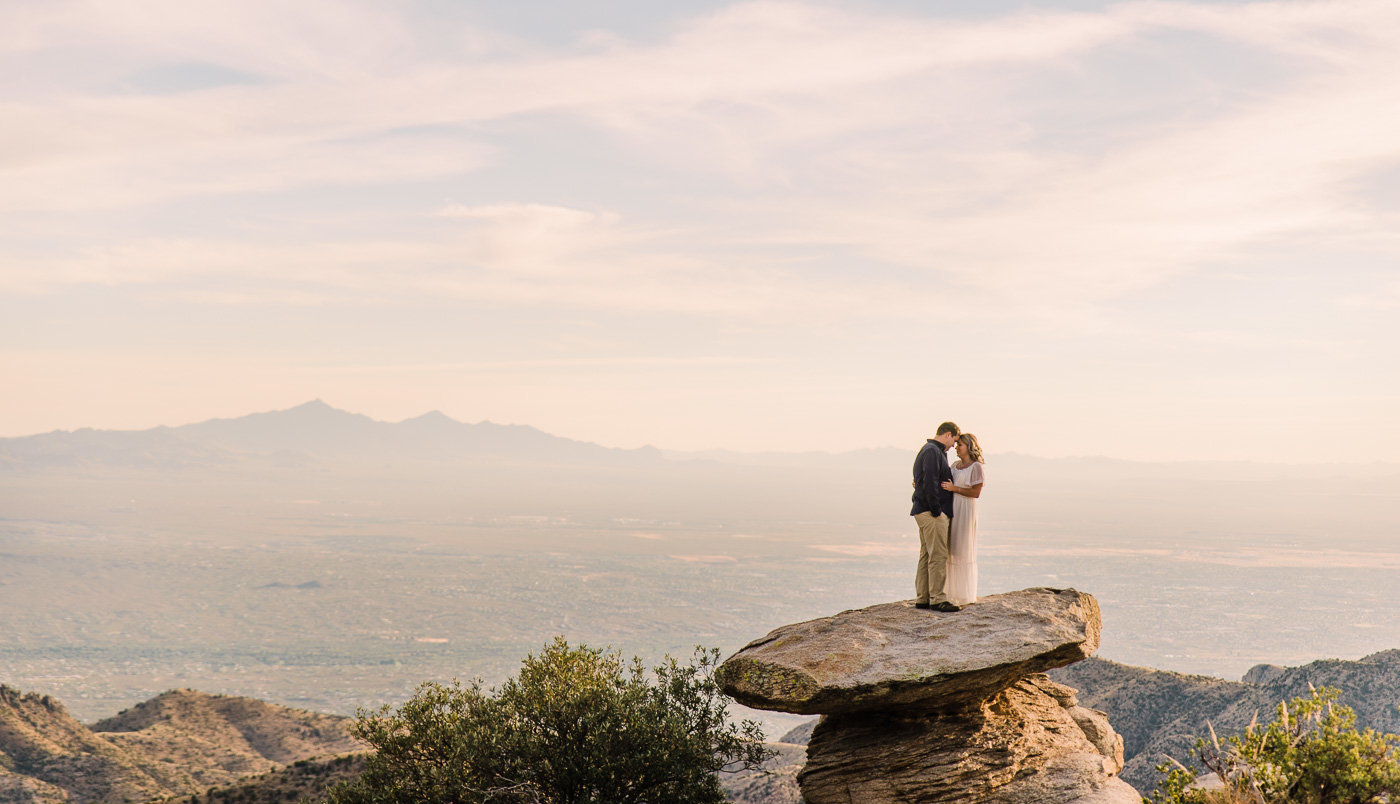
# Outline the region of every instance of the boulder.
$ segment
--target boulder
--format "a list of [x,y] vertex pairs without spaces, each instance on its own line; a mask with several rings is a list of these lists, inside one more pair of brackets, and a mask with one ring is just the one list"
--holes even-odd
[[1242,679],[1244,684],[1265,685],[1277,679],[1285,674],[1287,668],[1271,664],[1257,664],[1248,670]]
[[825,716],[816,728],[809,744],[808,760],[798,779],[806,804],[901,804],[905,802],[981,802],[1003,804],[1054,802],[1140,804],[1141,796],[1114,775],[1123,767],[1123,741],[1109,730],[1110,738],[1096,728],[1101,746],[1080,726],[1081,721],[1108,726],[1102,714],[1070,705],[1044,688],[1051,683],[1045,676],[1029,676],[969,712],[913,712],[883,711]]
[[1074,590],[1035,588],[983,598],[953,614],[914,609],[912,601],[883,604],[782,627],[743,648],[721,666],[716,676],[728,694],[747,706],[801,714],[834,714],[906,707],[947,711],[975,705],[997,694],[1025,675],[1067,665],[1091,655],[1098,648],[1101,619],[1095,598]]
[[715,676],[727,693],[748,706],[823,716],[812,731],[798,784],[806,804],[903,804],[907,802],[967,802],[971,804],[1140,804],[1141,796],[1116,776],[1124,763],[1123,742],[1103,713],[1080,706],[1075,690],[1052,681],[1040,671],[1069,664],[1091,655],[1098,645],[1101,617],[1094,597],[1072,590],[1036,588],[984,598],[958,612],[947,614],[915,609],[910,601],[881,605],[780,628],[743,648],[717,669]]

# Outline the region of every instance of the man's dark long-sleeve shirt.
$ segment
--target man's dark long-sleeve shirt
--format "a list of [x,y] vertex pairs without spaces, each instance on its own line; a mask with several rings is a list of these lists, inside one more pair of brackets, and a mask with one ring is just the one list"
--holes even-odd
[[912,497],[913,505],[910,516],[925,512],[936,514],[942,513],[952,518],[953,512],[953,492],[941,488],[942,481],[952,481],[951,469],[947,460],[945,447],[933,439],[928,439],[919,452],[913,465],[914,492]]

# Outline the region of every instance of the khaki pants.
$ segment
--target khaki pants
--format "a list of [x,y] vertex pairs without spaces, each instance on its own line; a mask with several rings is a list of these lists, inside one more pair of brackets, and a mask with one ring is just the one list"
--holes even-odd
[[914,517],[919,530],[920,550],[915,580],[916,602],[936,604],[949,600],[944,593],[949,553],[949,517],[940,513],[936,516],[929,512],[921,512]]

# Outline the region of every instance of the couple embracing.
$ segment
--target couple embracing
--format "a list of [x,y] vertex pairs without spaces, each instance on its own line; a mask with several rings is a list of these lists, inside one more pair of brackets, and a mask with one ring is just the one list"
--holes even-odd
[[[935,437],[927,440],[917,455],[913,468],[913,515],[919,530],[920,550],[915,583],[917,608],[954,613],[977,599],[977,503],[984,481],[983,457],[975,435],[961,432],[954,422],[945,422],[938,426]],[[956,462],[950,464],[947,453],[951,447],[955,450]]]

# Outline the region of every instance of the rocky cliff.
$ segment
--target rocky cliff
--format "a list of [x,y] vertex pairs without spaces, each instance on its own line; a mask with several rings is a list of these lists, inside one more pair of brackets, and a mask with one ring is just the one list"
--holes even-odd
[[1080,706],[1073,690],[1050,680],[1042,672],[1081,660],[1097,650],[1100,626],[1098,606],[1091,596],[1072,590],[1032,589],[988,597],[953,614],[914,609],[911,601],[890,603],[782,627],[743,648],[723,664],[716,675],[726,692],[742,703],[759,708],[823,716],[812,732],[799,784],[808,804],[936,802],[1140,804],[1138,793],[1115,776],[1123,764],[1123,743],[1102,713]]

